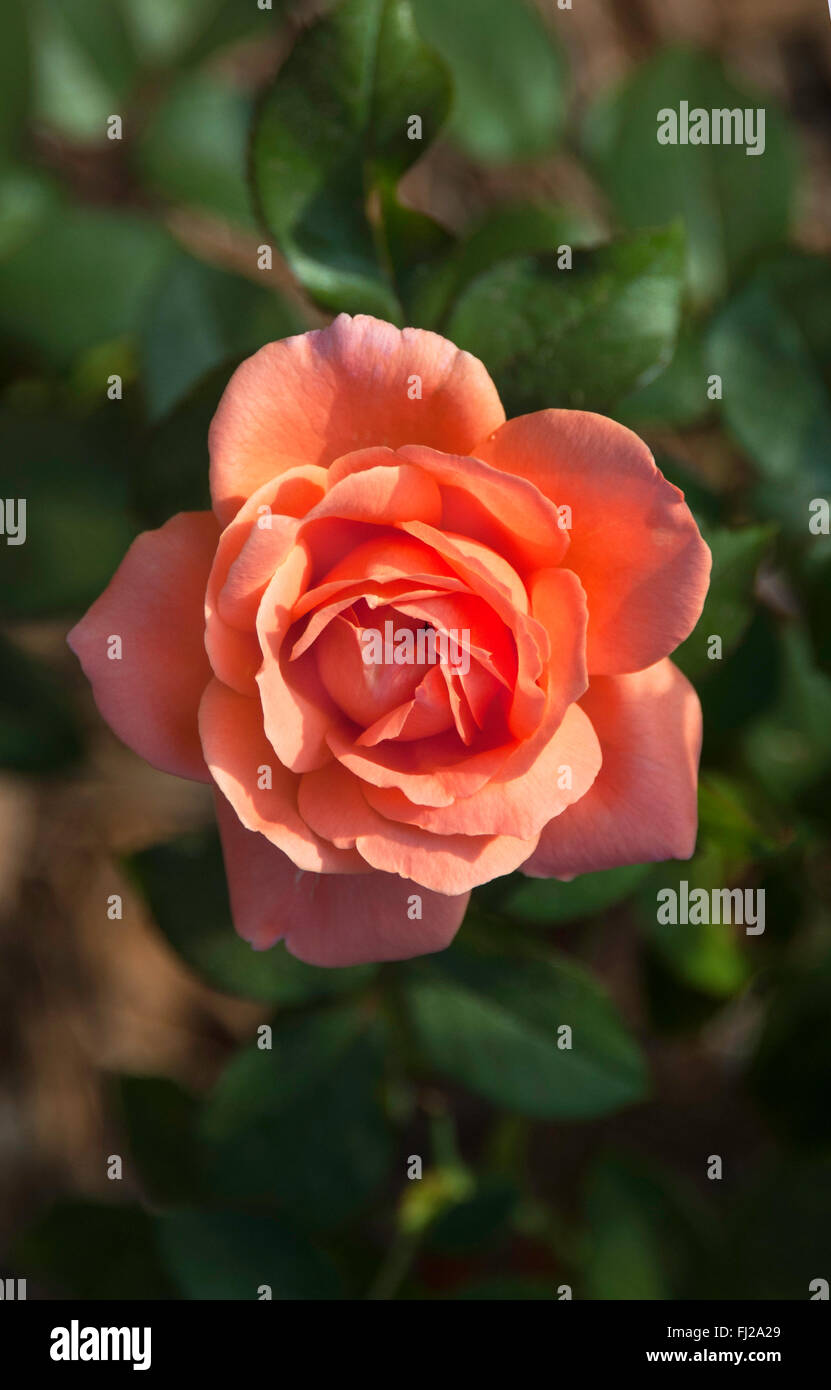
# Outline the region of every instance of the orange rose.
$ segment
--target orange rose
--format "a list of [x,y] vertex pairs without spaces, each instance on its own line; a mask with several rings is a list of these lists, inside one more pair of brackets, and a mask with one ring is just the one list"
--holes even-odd
[[[433,333],[342,315],[330,327],[268,345],[238,367],[222,398],[210,431],[212,513],[183,513],[135,541],[106,591],[69,635],[105,719],[125,742],[158,768],[214,784],[236,929],[258,949],[282,939],[297,957],[323,966],[402,958],[446,947],[461,922],[471,888],[520,867],[530,876],[567,876],[630,863],[690,856],[694,847],[701,716],[696,693],[667,657],[699,619],[711,560],[680,491],[663,478],[645,445],[632,432],[597,414],[552,409],[508,421],[483,364]],[[122,639],[120,660],[107,647],[114,634]]]

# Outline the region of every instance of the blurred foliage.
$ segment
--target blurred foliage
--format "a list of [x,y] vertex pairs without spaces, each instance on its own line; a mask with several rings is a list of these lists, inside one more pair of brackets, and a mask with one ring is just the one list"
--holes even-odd
[[[60,672],[30,644],[31,632],[73,619],[100,592],[136,531],[207,501],[207,428],[232,368],[263,342],[319,324],[328,311],[368,312],[441,331],[485,360],[510,413],[560,405],[605,411],[645,435],[667,477],[683,489],[713,553],[713,581],[700,624],[675,655],[705,708],[699,843],[689,863],[622,868],[560,884],[513,875],[477,890],[462,934],[446,953],[402,965],[326,971],[303,965],[282,948],[256,954],[232,932],[219,839],[209,830],[143,849],[124,864],[169,949],[198,980],[262,1011],[250,1040],[197,1095],[167,1076],[112,1077],[112,1117],[124,1144],[130,1201],[110,1204],[64,1198],[23,1226],[12,1258],[48,1292],[89,1297],[255,1298],[266,1283],[276,1297],[523,1299],[585,1298],[805,1297],[830,1248],[828,800],[831,789],[831,540],[809,526],[811,502],[831,491],[831,264],[787,242],[798,215],[797,138],[784,114],[702,51],[669,49],[653,54],[577,119],[556,9],[546,24],[521,0],[481,8],[480,0],[341,0],[310,21],[280,0],[267,10],[241,0],[38,0],[0,6],[0,497],[28,499],[27,544],[0,544],[3,692],[0,701],[0,764],[13,774],[59,779],[83,756],[85,736],[60,687]],[[567,153],[592,196],[563,204],[521,196],[475,213],[457,234],[398,192],[407,169],[438,148],[473,173]],[[766,106],[766,155],[752,159],[738,146],[660,146],[655,113],[683,99],[706,108]],[[767,930],[657,924],[656,891],[690,886],[765,888]],[[721,1107],[705,1114],[675,1095],[666,1058],[681,1056]],[[706,1180],[709,1151],[724,1152],[725,1181]],[[257,267],[263,243],[274,248],[273,271]],[[106,138],[112,115],[123,119],[123,140]]]

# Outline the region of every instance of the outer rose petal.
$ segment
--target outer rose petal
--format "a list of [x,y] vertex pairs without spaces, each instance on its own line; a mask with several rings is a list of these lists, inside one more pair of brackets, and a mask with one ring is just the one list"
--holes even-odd
[[[257,699],[243,696],[213,679],[206,687],[199,710],[199,723],[206,761],[217,785],[246,827],[263,835],[287,854],[299,868],[316,872],[363,873],[367,868],[357,853],[340,850],[316,835],[301,818],[297,808],[297,790],[300,779],[277,760],[263,732],[261,707]],[[268,766],[271,776],[271,788],[259,786],[259,771]]]
[[638,671],[667,655],[690,634],[700,615],[708,585],[711,557],[679,489],[662,477],[647,446],[632,432],[606,417],[581,411],[547,410],[510,420],[476,450],[478,456],[497,467],[528,479],[560,506],[572,507],[571,544],[564,563],[579,576],[588,597],[587,663],[590,675]]
[[685,676],[666,658],[642,672],[611,677],[594,677],[580,704],[593,723],[601,745],[603,762],[596,780],[584,797],[543,828],[537,850],[522,867],[523,873],[535,877],[571,877],[583,873],[637,863],[689,858],[694,851],[697,826],[697,775],[702,733],[701,709],[697,694]]
[[[300,462],[327,465],[339,456],[367,446],[384,445],[391,448],[418,443],[461,455],[470,453],[475,443],[501,425],[505,416],[495,387],[481,362],[434,333],[412,328],[401,330],[368,316],[341,315],[328,327],[269,344],[240,365],[224,392],[210,429],[211,489],[215,512],[226,525],[244,500],[269,478]],[[407,388],[412,374],[421,378],[421,398],[410,399]]]
[[[245,829],[223,797],[217,795],[217,810],[233,916],[238,933],[257,949],[267,949],[283,937],[288,951],[309,965],[339,967],[385,960],[401,960],[444,949],[451,942],[464,916],[470,894],[450,896],[429,892],[395,875],[377,872],[357,876],[305,873],[261,835]],[[414,897],[420,898],[422,917],[411,920],[408,915]]]
[[[206,585],[220,531],[211,512],[189,512],[176,515],[158,530],[144,532],[133,542],[108,587],[66,638],[90,681],[99,711],[118,737],[154,767],[195,780],[210,781],[198,735],[198,705],[212,673],[204,647],[204,601]],[[122,637],[122,659],[109,660],[106,643],[112,634]]]

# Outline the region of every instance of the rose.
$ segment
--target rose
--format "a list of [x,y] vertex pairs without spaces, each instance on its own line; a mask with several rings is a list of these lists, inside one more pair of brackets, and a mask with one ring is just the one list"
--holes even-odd
[[[134,542],[109,586],[69,636],[112,730],[152,764],[179,775],[213,782],[236,928],[258,949],[282,939],[299,958],[325,966],[404,957],[444,948],[458,928],[472,887],[521,867],[526,874],[567,878],[591,870],[692,854],[696,831],[696,783],[702,719],[694,689],[666,657],[698,621],[711,561],[681,492],[662,477],[645,445],[631,432],[598,414],[550,409],[508,421],[482,363],[432,333],[341,315],[330,327],[268,345],[238,367],[221,400],[210,430],[212,512],[182,513]],[[399,629],[463,633],[468,672],[443,664],[367,664],[360,634],[390,621]]]

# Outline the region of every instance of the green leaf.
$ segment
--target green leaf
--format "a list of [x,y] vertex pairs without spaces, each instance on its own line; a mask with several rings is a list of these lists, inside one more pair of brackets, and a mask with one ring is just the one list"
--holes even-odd
[[228,378],[240,359],[266,343],[298,331],[300,325],[296,314],[280,298],[242,279],[181,254],[167,266],[150,295],[140,327],[140,346],[143,384],[150,418],[155,420],[167,413],[210,371],[226,363]]
[[517,887],[500,906],[500,912],[540,926],[554,925],[591,916],[605,911],[628,898],[648,871],[648,866],[635,865],[594,873],[582,874],[571,882],[560,882],[556,880],[518,878]]
[[35,0],[32,10],[35,93],[35,111],[38,119],[72,140],[106,142],[108,116],[114,113],[126,117],[125,105],[136,76],[136,57],[122,5],[116,0]]
[[754,604],[754,584],[759,565],[770,548],[776,529],[769,525],[757,525],[734,531],[723,529],[708,531],[706,537],[713,556],[713,566],[710,586],[701,617],[692,634],[673,654],[673,660],[693,680],[712,673],[718,662],[707,655],[711,636],[721,637],[723,656],[728,656],[738,645],[751,620]]
[[121,1076],[119,1080],[119,1100],[128,1139],[130,1160],[135,1165],[145,1195],[156,1205],[181,1203],[195,1200],[205,1190],[197,1141],[198,1101],[169,1078],[142,1076]]
[[138,47],[146,63],[173,65],[180,69],[183,65],[199,63],[219,49],[248,37],[269,40],[274,19],[282,18],[288,6],[288,0],[272,0],[271,10],[260,9],[256,2],[240,4],[240,0],[123,0]]
[[153,113],[142,133],[136,149],[137,170],[149,188],[175,203],[202,209],[245,227],[254,226],[254,216],[245,172],[252,101],[228,81],[208,74],[196,73],[181,78]]
[[818,320],[818,307],[827,304],[831,286],[831,264],[814,258],[801,258],[793,263],[790,278],[787,263],[757,276],[729,302],[713,324],[709,345],[713,369],[722,376],[724,393],[722,408],[725,423],[759,470],[763,483],[757,498],[764,513],[782,519],[795,533],[805,535],[810,518],[809,503],[813,498],[827,496],[831,488],[831,395],[827,384],[831,358],[826,327]]
[[104,408],[102,420],[82,422],[49,413],[37,417],[0,410],[0,456],[4,461],[3,498],[26,499],[26,544],[0,544],[0,613],[22,619],[82,610],[96,599],[115,571],[136,532],[127,509],[127,479],[113,467],[113,458],[121,436],[107,428],[114,419]]
[[147,898],[158,925],[175,952],[210,985],[224,992],[272,1004],[291,1005],[350,991],[365,985],[374,975],[374,967],[353,967],[341,970],[328,970],[307,965],[289,955],[281,944],[265,952],[256,952],[235,933],[231,920],[224,866],[218,834],[213,829],[139,852],[126,861]]
[[831,1009],[831,955],[823,959],[813,960],[781,981],[771,1000],[764,1026],[750,1070],[750,1084],[753,1095],[785,1139],[812,1146],[825,1146],[831,1139],[831,1111],[827,1103],[827,1086],[831,1057],[828,1020]]
[[672,358],[668,365],[646,385],[626,396],[616,408],[615,417],[622,423],[632,426],[643,424],[670,426],[687,428],[700,422],[716,408],[707,395],[709,371],[705,355],[704,331],[699,323],[686,322],[683,326]]
[[276,1024],[271,1051],[253,1045],[232,1060],[206,1104],[201,1128],[209,1149],[209,1165],[213,1183],[224,1196],[267,1199],[313,1229],[336,1225],[365,1205],[386,1174],[390,1156],[389,1131],[379,1103],[385,1040],[379,1026],[354,1006],[342,1006]]
[[631,1159],[606,1159],[595,1162],[586,1184],[585,1210],[587,1251],[582,1273],[581,1296],[595,1300],[656,1300],[691,1297],[690,1284],[696,1266],[706,1266],[715,1235],[697,1203],[676,1187],[670,1178]]
[[90,1300],[168,1299],[176,1295],[162,1263],[153,1223],[147,1213],[135,1205],[109,1205],[73,1200],[58,1203],[36,1221],[15,1245],[13,1265],[15,1270],[39,1281],[52,1297]]
[[659,369],[672,353],[679,322],[684,239],[678,226],[619,241],[595,250],[576,253],[571,270],[558,269],[556,257],[507,261],[473,280],[459,298],[446,327],[451,340],[482,359],[497,382],[509,415],[555,406],[601,410],[609,407]]
[[783,627],[781,638],[782,673],[773,707],[741,734],[741,742],[748,764],[764,789],[774,802],[788,804],[820,780],[831,766],[831,681],[816,665],[805,631],[794,622]]
[[483,14],[481,0],[454,0],[451,6],[443,0],[412,0],[416,21],[424,40],[444,58],[454,78],[454,102],[449,130],[456,142],[477,159],[498,161],[531,158],[546,154],[558,140],[564,122],[566,65],[559,49],[535,9],[523,0],[500,0]]
[[690,861],[661,864],[651,871],[639,894],[640,915],[652,949],[672,974],[687,987],[714,998],[731,997],[746,981],[749,974],[749,963],[743,947],[744,927],[727,923],[666,923],[658,921],[658,912],[666,900],[657,898],[660,890],[671,889],[678,895],[676,900],[680,905],[683,881],[687,882],[689,894],[700,888],[711,894],[711,890],[733,886],[743,867],[730,862],[717,843],[708,841]]
[[519,1193],[514,1184],[505,1178],[495,1175],[484,1175],[472,1195],[444,1210],[430,1227],[426,1237],[429,1248],[445,1253],[458,1256],[504,1241],[510,1232],[509,1224],[519,1199]]
[[3,97],[0,107],[0,152],[4,157],[16,147],[29,108],[32,60],[25,7],[14,0],[4,0],[0,9],[0,87]]
[[[171,250],[166,233],[146,218],[98,209],[68,207],[37,228],[33,236],[0,263],[0,332],[32,352],[48,366],[65,370],[87,349],[134,332],[149,289]],[[107,389],[103,379],[102,396]]]
[[117,96],[126,95],[135,76],[137,68],[137,56],[131,40],[130,30],[125,18],[125,7],[121,0],[34,0],[53,15],[58,16],[101,80],[107,84]]
[[6,165],[0,173],[0,259],[12,254],[32,236],[39,225],[44,224],[47,218],[56,212],[59,201],[57,185],[39,172],[20,166]]
[[417,301],[423,284],[435,271],[435,267],[443,267],[455,240],[448,232],[430,217],[416,210],[404,206],[398,199],[394,180],[386,183],[381,180],[377,186],[380,212],[380,224],[383,230],[384,246],[397,292],[404,311],[404,317],[410,326],[419,326]]
[[[603,991],[586,972],[562,957],[507,961],[501,953],[481,954],[454,946],[433,961],[413,967],[407,992],[415,1033],[428,1063],[442,1074],[465,1085],[498,1106],[541,1118],[583,1119],[613,1111],[642,1098],[646,1085],[645,1067],[638,1048],[619,1021]],[[560,1048],[558,1030],[565,1024],[572,1029],[572,1048]]]
[[[603,97],[590,114],[586,132],[589,151],[605,189],[625,225],[635,229],[683,217],[689,245],[688,282],[692,298],[700,304],[719,298],[750,258],[786,239],[795,183],[795,154],[785,120],[771,101],[734,85],[714,58],[702,52],[675,48],[664,51],[644,66],[619,91]],[[690,110],[765,109],[765,149],[762,155],[747,154],[745,145],[663,145],[658,142],[659,113],[671,109],[678,113],[680,100],[688,101]]]
[[471,281],[501,262],[523,256],[555,251],[562,245],[581,247],[596,239],[598,231],[596,223],[581,213],[555,207],[518,204],[501,208],[476,225],[442,262],[421,277],[413,304],[413,317],[419,324],[443,330],[444,322],[458,296]]
[[[449,104],[449,88],[442,65],[420,42],[407,0],[347,0],[300,38],[260,108],[252,143],[252,169],[256,192],[265,219],[303,285],[327,307],[352,312],[365,311],[396,320],[401,317],[377,206],[370,216],[373,190],[397,180],[434,138]],[[409,116],[422,118],[422,139],[408,138]]]
[[156,1224],[160,1245],[177,1285],[187,1299],[226,1300],[258,1300],[260,1287],[268,1285],[272,1299],[307,1300],[339,1298],[340,1285],[331,1263],[299,1234],[271,1217],[255,1216],[236,1211],[182,1211],[158,1217]]
[[41,663],[35,661],[16,645],[0,635],[0,654],[4,675],[0,693],[0,766],[18,773],[38,774],[62,769],[77,759],[81,750],[81,738],[54,673]]
[[700,776],[698,792],[700,837],[702,841],[715,843],[728,864],[740,867],[757,860],[777,847],[776,842],[759,820],[756,791],[721,773],[708,770]]
[[[198,382],[196,386],[163,417],[157,421],[144,439],[141,454],[135,457],[132,480],[133,499],[142,520],[147,527],[160,526],[179,510],[210,510],[208,434],[210,424],[230,375],[232,364],[225,362]],[[175,458],[176,468],[170,467]]]
[[721,523],[724,510],[722,498],[703,477],[688,464],[658,450],[655,455],[656,464],[667,479],[681,490],[684,494],[686,502],[703,532],[714,529]]

